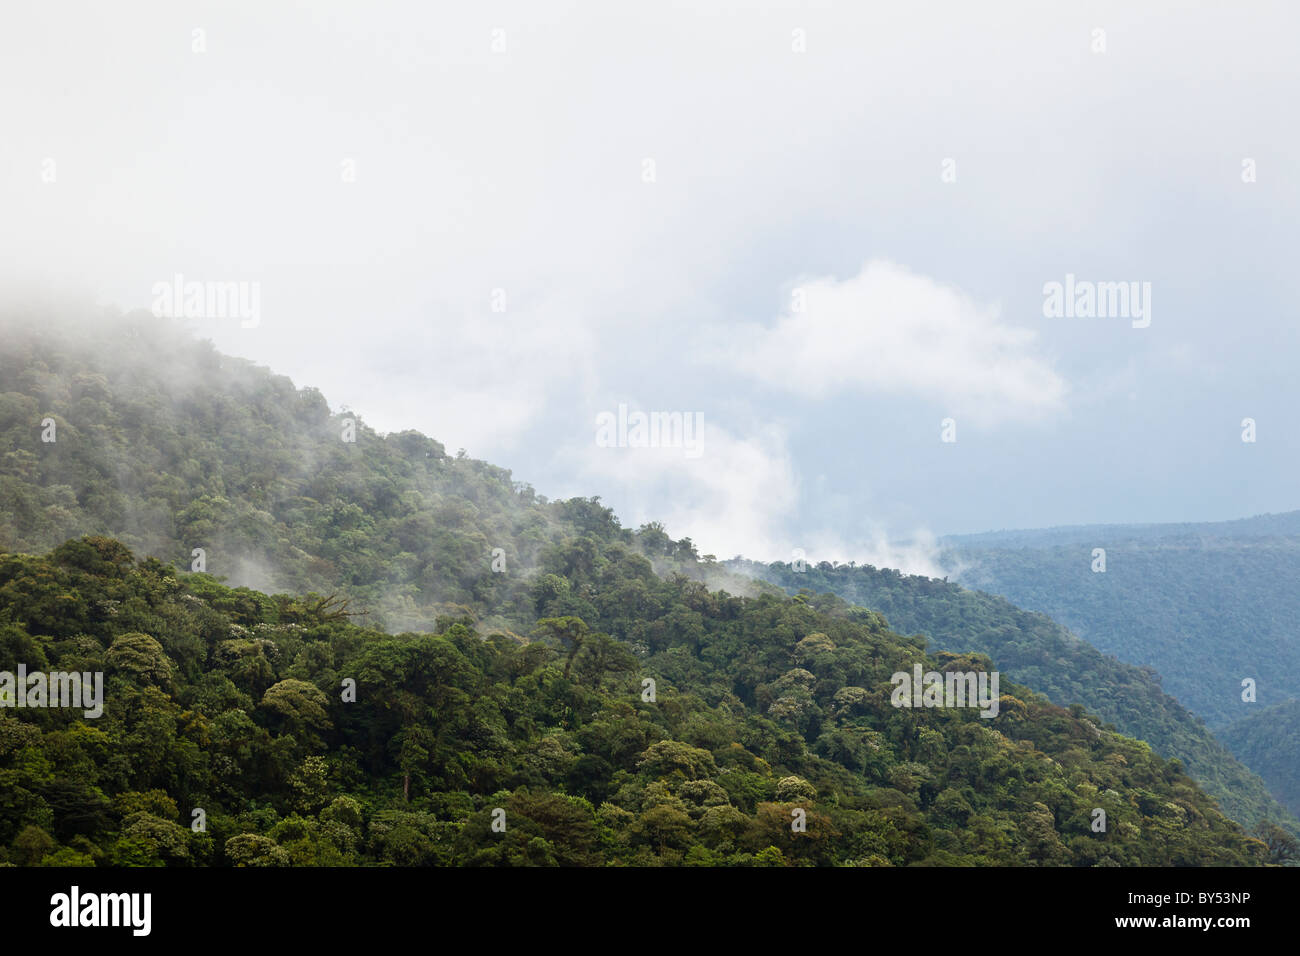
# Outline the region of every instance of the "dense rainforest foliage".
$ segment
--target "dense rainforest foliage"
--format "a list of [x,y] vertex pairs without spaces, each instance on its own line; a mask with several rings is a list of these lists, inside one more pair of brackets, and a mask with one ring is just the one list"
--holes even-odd
[[1293,813],[1300,814],[1300,700],[1291,700],[1255,712],[1220,731],[1218,736],[1249,766],[1256,767],[1268,786]]
[[[529,588],[537,619],[531,641],[473,631],[464,620],[443,620],[435,634],[388,634],[350,624],[330,602],[227,588],[206,575],[181,573],[153,558],[138,561],[112,538],[68,541],[46,557],[0,555],[0,665],[107,673],[102,716],[95,720],[61,709],[0,710],[0,844],[10,863],[74,865],[599,864],[775,865],[1034,864],[1244,864],[1282,860],[1295,846],[1273,832],[1247,837],[1180,769],[1140,742],[1103,729],[1082,708],[1064,709],[1004,680],[998,715],[990,720],[971,708],[893,707],[890,675],[914,667],[971,671],[990,666],[982,655],[926,654],[921,640],[894,635],[875,612],[827,600],[820,611],[804,598],[735,598],[679,576],[660,578],[645,557],[616,544],[572,580],[548,574]],[[568,612],[577,585],[621,640]],[[581,542],[571,542],[560,561],[581,556]]]
[[924,634],[936,648],[984,653],[1013,680],[1030,686],[1060,705],[1082,704],[1125,734],[1147,741],[1161,755],[1178,758],[1231,817],[1251,825],[1269,819],[1295,832],[1300,826],[1269,790],[1267,783],[1241,762],[1194,715],[1161,688],[1160,676],[1148,667],[1142,668],[1108,657],[1044,614],[1022,610],[1001,597],[963,588],[953,583],[867,566],[819,564],[797,572],[791,564],[730,561],[727,566],[781,586],[793,594],[802,589],[833,593],[848,601],[877,610],[900,632]]
[[[7,332],[0,360],[0,667],[107,672],[105,714],[0,708],[0,848],[15,863],[1018,863],[1244,863],[1286,860],[1294,845],[1275,827],[1247,837],[1181,770],[1140,743],[1107,731],[1081,707],[1066,710],[1005,679],[1002,711],[991,721],[970,710],[891,707],[889,675],[912,665],[973,671],[989,667],[976,638],[926,656],[922,638],[894,635],[881,615],[827,596],[798,596],[729,570],[656,524],[628,530],[596,499],[548,501],[498,467],[457,454],[417,432],[377,435],[352,412],[332,412],[318,392],[216,351],[166,322],[139,313],[65,327],[55,315]],[[791,831],[791,810],[806,811],[806,833]],[[1108,815],[1105,833],[1090,829],[1097,809]],[[643,699],[646,679],[657,681],[656,700]]]
[[[1253,733],[1251,744],[1238,747],[1242,734],[1226,732],[1229,726],[1246,725],[1256,716],[1264,728],[1275,707],[1300,697],[1300,511],[1224,522],[1190,524],[1080,527],[962,536],[944,540],[956,579],[965,585],[1003,595],[1016,605],[1041,611],[1064,623],[1097,648],[1124,661],[1159,670],[1165,690],[1204,720],[1242,762],[1268,781],[1300,777],[1300,751],[1293,735]],[[1273,786],[1273,793],[1295,813],[1300,813],[1294,788]],[[1094,571],[1094,548],[1105,549],[1105,571]]]
[[[540,547],[583,521],[511,480],[509,472],[474,459],[447,455],[439,443],[413,431],[379,436],[352,413],[332,414],[323,396],[244,360],[229,358],[165,321],[140,313],[72,331],[53,325],[7,329],[0,361],[0,433],[5,451],[0,468],[0,547],[36,554],[84,532],[114,535],[136,551],[190,568],[195,549],[202,549],[207,572],[267,590],[338,590],[367,611],[369,622],[384,629],[427,628],[459,603],[487,609],[517,623],[527,619],[527,600],[518,575],[491,572],[491,549],[502,547],[507,570],[533,564]],[[53,441],[41,441],[46,419],[54,423]]]

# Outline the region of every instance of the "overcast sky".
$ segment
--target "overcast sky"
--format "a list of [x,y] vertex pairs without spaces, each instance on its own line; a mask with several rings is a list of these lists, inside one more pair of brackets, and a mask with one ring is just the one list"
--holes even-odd
[[[259,322],[209,316],[191,323],[221,349],[269,365],[386,431],[414,428],[506,467],[548,496],[599,495],[630,525],[657,518],[719,556],[851,558],[923,568],[928,535],[1087,522],[1215,520],[1298,508],[1297,321],[1300,140],[1294,3],[472,3],[197,3],[169,1],[126,6],[99,2],[9,5],[0,24],[0,265],[8,281],[77,290],[123,309],[151,308],[159,281],[259,282]],[[627,408],[703,415],[703,453],[598,445],[595,416]],[[1044,316],[1045,283],[1149,282],[1148,320]],[[1256,419],[1257,442],[1241,441],[1246,417]],[[941,441],[941,422],[951,418],[957,441]]]

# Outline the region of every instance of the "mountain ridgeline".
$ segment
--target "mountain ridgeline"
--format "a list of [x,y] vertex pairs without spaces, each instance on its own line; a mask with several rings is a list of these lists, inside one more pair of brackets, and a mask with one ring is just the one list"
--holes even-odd
[[1300,813],[1300,700],[1291,700],[1259,710],[1219,731],[1218,737],[1247,765],[1256,768],[1266,783],[1284,805]]
[[1300,517],[1299,512],[1218,523],[1052,529],[948,538],[943,541],[958,580],[964,585],[1003,595],[1015,604],[1051,615],[1104,652],[1160,671],[1169,691],[1216,730],[1247,716],[1252,704],[1242,699],[1242,679],[1255,681],[1257,704],[1266,707],[1295,698],[1300,682]]
[[[1003,532],[948,538],[942,544],[961,584],[1003,595],[1019,606],[1041,611],[1064,623],[1097,648],[1124,661],[1158,670],[1167,691],[1207,723],[1241,760],[1266,780],[1293,780],[1300,774],[1300,736],[1279,732],[1294,725],[1284,719],[1274,734],[1263,731],[1272,717],[1294,711],[1300,692],[1300,511],[1214,523],[1059,528],[1025,532]],[[1294,814],[1300,814],[1300,800],[1293,783],[1272,788]],[[1257,728],[1245,734],[1232,729],[1253,725]]]
[[[184,567],[195,567],[196,549],[205,570],[230,581],[270,591],[338,593],[381,630],[430,629],[446,613],[471,613],[518,626],[530,621],[531,603],[521,571],[535,568],[543,547],[569,537],[580,538],[594,518],[586,501],[550,503],[501,469],[463,455],[449,456],[441,444],[414,431],[379,436],[354,413],[332,413],[322,394],[240,359],[230,358],[165,321],[140,313],[67,329],[50,323],[7,330],[0,362],[0,428],[6,448],[0,474],[0,547],[40,553],[77,534],[110,534],[135,551]],[[494,548],[501,548],[497,565],[508,573],[492,570]]]
[[988,655],[1010,678],[1033,687],[1063,706],[1082,704],[1122,732],[1149,742],[1162,755],[1177,758],[1233,818],[1252,824],[1262,820],[1281,820],[1294,832],[1297,822],[1270,793],[1264,781],[1232,755],[1195,716],[1161,688],[1160,676],[1150,668],[1141,668],[1105,655],[1044,614],[1022,610],[1001,597],[966,589],[950,582],[865,566],[819,564],[797,572],[792,564],[731,561],[728,566],[796,593],[804,589],[876,609],[899,631],[924,635],[935,647],[944,650],[962,649]]
[[[828,596],[795,595],[720,565],[654,523],[628,530],[597,499],[547,500],[500,468],[446,450],[418,432],[378,435],[352,413],[332,413],[321,394],[229,356],[150,316],[136,314],[69,326],[54,318],[5,330],[0,377],[0,671],[105,674],[101,716],[50,706],[0,708],[0,862],[30,865],[1247,865],[1290,860],[1296,843],[1259,813],[1224,813],[1178,762],[1108,728],[1097,702],[1066,708],[1037,693],[1031,680],[1052,674],[990,660],[977,622],[956,617],[946,639],[896,634],[879,611]],[[996,708],[898,706],[893,675],[921,670],[974,677],[1005,665]],[[1028,656],[1039,632],[1021,634]]]

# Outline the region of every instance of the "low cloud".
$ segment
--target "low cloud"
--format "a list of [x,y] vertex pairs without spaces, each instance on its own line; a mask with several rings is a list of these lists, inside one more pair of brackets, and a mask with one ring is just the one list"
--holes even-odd
[[872,523],[864,531],[849,533],[823,528],[811,531],[797,528],[802,483],[787,446],[786,432],[775,426],[752,429],[748,437],[739,438],[720,427],[706,422],[700,457],[691,459],[682,448],[592,447],[567,450],[585,494],[597,488],[626,524],[634,527],[648,521],[660,521],[673,538],[690,537],[701,554],[714,554],[720,561],[739,555],[758,561],[791,561],[799,548],[808,562],[854,562],[934,577],[949,575],[933,533],[919,529],[903,540]]
[[626,525],[636,526],[647,521],[660,521],[673,537],[689,536],[702,554],[711,553],[724,560],[737,554],[768,560],[790,554],[790,539],[782,530],[798,509],[798,482],[782,431],[774,427],[755,429],[747,438],[739,438],[708,422],[706,414],[701,455],[689,458],[681,448],[588,447],[569,451],[579,485],[589,492],[599,488]]
[[864,534],[848,537],[835,533],[815,534],[804,547],[806,561],[813,566],[823,560],[841,564],[851,561],[857,564],[898,570],[904,573],[940,578],[952,573],[944,564],[935,536],[927,530],[917,530],[905,539],[890,535],[884,528],[873,528]]
[[817,401],[844,392],[901,394],[928,397],[949,412],[985,424],[1039,419],[1061,409],[1067,384],[1036,348],[1037,331],[1003,323],[996,306],[981,306],[960,290],[887,261],[868,261],[857,276],[841,281],[831,277],[810,278],[792,285],[786,310],[772,327],[753,327],[741,333],[729,332],[729,340],[746,343],[717,356],[736,370],[771,387],[787,390]]

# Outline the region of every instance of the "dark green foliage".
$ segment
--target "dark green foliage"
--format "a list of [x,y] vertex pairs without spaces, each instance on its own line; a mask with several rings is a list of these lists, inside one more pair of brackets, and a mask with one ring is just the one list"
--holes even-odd
[[[946,539],[947,559],[960,569],[961,583],[1007,596],[1014,604],[1048,613],[1108,655],[1161,673],[1164,690],[1202,718],[1237,757],[1267,781],[1273,794],[1294,812],[1300,809],[1294,781],[1300,773],[1300,757],[1284,703],[1295,700],[1300,682],[1300,643],[1295,636],[1300,607],[1300,511],[1214,523],[1075,527],[964,536]],[[1183,756],[1196,776],[1231,809],[1230,789],[1250,798],[1251,790],[1171,742],[1161,752]],[[1115,720],[1122,729],[1159,745],[1157,736],[1136,725]],[[1093,548],[1106,550],[1106,572],[1093,572]],[[1259,709],[1277,716],[1278,724],[1269,732],[1266,721],[1249,720]],[[1252,723],[1254,730],[1228,732],[1240,722]],[[1247,677],[1252,682],[1253,702],[1242,691]],[[1250,819],[1249,807],[1242,806],[1237,819]]]
[[[7,334],[0,372],[0,667],[105,672],[105,704],[98,720],[64,710],[0,710],[0,850],[12,863],[72,865],[821,864],[1252,864],[1280,855],[1275,833],[1256,840],[1223,816],[1176,763],[1004,679],[1001,713],[991,721],[970,710],[897,709],[890,705],[891,673],[912,667],[987,670],[989,646],[971,631],[927,656],[924,639],[890,633],[881,614],[826,598],[786,597],[776,588],[733,574],[656,524],[628,530],[595,498],[550,503],[497,467],[459,455],[414,432],[379,435],[357,420],[355,444],[341,439],[351,413],[332,413],[320,394],[197,342],[150,316],[131,315],[70,334],[53,323]],[[189,573],[194,548],[205,550],[208,573]],[[40,442],[42,418],[57,422],[57,442]],[[1051,670],[1006,675],[1031,686]],[[1089,828],[1096,808],[1107,811],[1106,833]],[[794,810],[804,813],[806,833],[791,831]]]
[[[492,572],[493,549],[500,547],[508,573],[533,567],[559,539],[574,538],[566,550],[548,558],[559,574],[573,568],[590,570],[598,542],[631,535],[595,499],[550,504],[504,470],[467,457],[449,457],[439,443],[412,431],[380,436],[351,413],[332,413],[322,396],[248,362],[222,355],[162,320],[138,313],[65,330],[56,319],[38,326],[5,328],[0,371],[0,548],[36,554],[60,545],[68,538],[88,534],[112,535],[134,550],[188,570],[196,547],[206,552],[206,570],[219,579],[297,594],[315,592],[351,602],[346,609],[385,629],[433,629],[438,617],[478,613],[504,626],[532,620],[533,599],[521,574]],[[42,419],[58,423],[55,442],[41,442]],[[343,441],[346,421],[355,420],[355,443]],[[115,560],[114,556],[69,556],[69,561]],[[569,601],[584,610],[581,594]]]
[[1251,827],[1262,820],[1278,821],[1294,832],[1300,826],[1269,792],[1262,780],[1233,756],[1194,715],[1161,689],[1159,674],[1105,656],[1044,614],[1020,610],[1001,597],[962,588],[949,582],[865,566],[821,564],[796,573],[790,565],[734,561],[728,566],[795,591],[821,592],[808,599],[823,609],[837,606],[841,600],[874,608],[899,630],[925,635],[938,648],[950,651],[975,651],[989,655],[1009,678],[1037,689],[1059,705],[1083,704],[1121,732],[1149,742],[1163,756],[1179,759],[1229,816]]
[[[108,674],[102,718],[59,709],[0,711],[0,855],[18,864],[179,865],[969,865],[1254,864],[1268,859],[1268,847],[1230,822],[1181,770],[1142,743],[1102,729],[1083,709],[1065,710],[1005,680],[999,716],[988,720],[969,708],[902,710],[891,705],[891,674],[920,661],[927,669],[987,669],[981,655],[926,654],[923,642],[887,631],[881,616],[839,603],[712,592],[683,575],[658,578],[620,544],[605,546],[590,569],[562,579],[570,592],[588,590],[596,615],[536,620],[532,643],[450,622],[438,633],[389,635],[336,617],[313,621],[305,603],[238,590],[147,560],[136,562],[112,539],[86,537],[41,558],[0,553],[0,606],[10,647],[39,650],[49,669],[104,667]],[[617,597],[635,583],[642,607],[631,620]],[[1106,810],[1107,831],[1091,831],[1094,809]],[[203,832],[190,828],[197,807],[207,816]]]
[[1293,813],[1300,814],[1300,700],[1293,700],[1259,710],[1220,731],[1219,736],[1228,747],[1263,778],[1270,788]]

